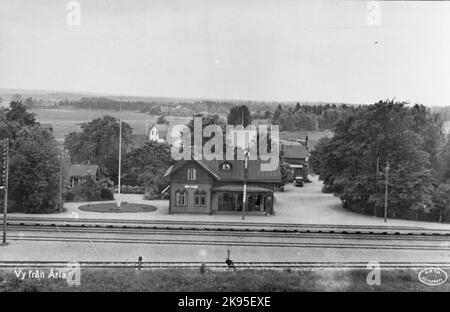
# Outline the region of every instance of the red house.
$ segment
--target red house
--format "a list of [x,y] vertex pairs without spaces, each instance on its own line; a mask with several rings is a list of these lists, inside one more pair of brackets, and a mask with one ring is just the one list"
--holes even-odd
[[243,192],[244,178],[247,183],[247,202],[245,212],[251,214],[273,214],[274,189],[281,185],[281,175],[279,166],[275,171],[260,171],[261,161],[257,160],[249,160],[245,170],[243,160],[220,161],[216,160],[209,161],[205,160],[183,160],[170,167],[165,175],[170,181],[169,213],[205,213],[209,214],[218,213],[242,213],[243,201]]

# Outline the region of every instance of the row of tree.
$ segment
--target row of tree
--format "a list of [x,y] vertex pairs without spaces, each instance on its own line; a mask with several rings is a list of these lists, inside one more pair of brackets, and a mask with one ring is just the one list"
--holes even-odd
[[385,184],[388,180],[388,213],[390,217],[408,218],[430,220],[450,220],[450,148],[450,141],[445,136],[442,130],[443,122],[440,116],[421,105],[408,105],[404,103],[391,101],[384,101],[371,105],[358,107],[347,111],[345,116],[336,125],[333,137],[321,139],[312,153],[311,164],[314,170],[324,182],[324,191],[333,193],[341,199],[345,207],[353,211],[381,216],[384,212],[385,192]]
[[280,104],[272,114],[265,112],[265,116],[270,115],[272,123],[280,126],[280,131],[317,131],[332,130],[340,119],[346,115],[347,111],[355,110],[356,106],[349,106],[344,104],[340,106],[334,104],[318,105],[300,105],[298,102],[297,105],[283,108]]
[[272,123],[280,125],[283,131],[306,131],[331,130],[339,119],[347,110],[356,107],[353,105],[324,103],[325,104],[303,103],[304,104],[283,103],[283,106],[279,103],[251,101],[243,101],[241,104],[234,101],[214,101],[210,100],[192,101],[167,101],[163,102],[158,100],[144,101],[132,101],[116,100],[108,98],[96,97],[85,97],[78,100],[64,100],[59,102],[59,106],[68,106],[85,109],[110,109],[119,110],[120,107],[125,110],[132,110],[155,115],[160,115],[164,114],[162,107],[167,106],[170,115],[170,110],[175,110],[178,105],[188,108],[187,114],[197,114],[201,113],[216,114],[224,116],[228,115],[236,107],[246,107],[249,111],[254,112],[251,119],[271,119]]

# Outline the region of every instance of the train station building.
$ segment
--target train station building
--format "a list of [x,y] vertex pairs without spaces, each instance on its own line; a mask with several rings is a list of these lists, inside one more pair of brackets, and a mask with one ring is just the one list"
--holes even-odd
[[165,191],[169,193],[169,213],[241,214],[243,209],[244,180],[246,183],[246,204],[245,213],[266,215],[274,214],[274,192],[282,183],[280,168],[270,171],[261,171],[261,160],[181,160],[168,169],[165,176],[169,178],[170,184]]

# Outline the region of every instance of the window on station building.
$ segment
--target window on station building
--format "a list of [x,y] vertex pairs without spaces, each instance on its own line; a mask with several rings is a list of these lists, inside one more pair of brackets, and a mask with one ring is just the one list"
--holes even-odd
[[187,180],[196,180],[196,169],[192,168],[189,168],[187,171]]
[[176,191],[175,196],[175,202],[177,206],[186,206],[187,204],[187,195],[188,197],[187,191]]
[[206,199],[207,193],[204,191],[196,191],[194,195],[194,201],[196,206],[205,206],[206,204]]

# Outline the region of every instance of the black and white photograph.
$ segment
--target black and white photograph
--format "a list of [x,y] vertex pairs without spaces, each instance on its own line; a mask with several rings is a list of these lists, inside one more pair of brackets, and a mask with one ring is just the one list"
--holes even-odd
[[323,292],[450,292],[450,63],[450,1],[203,0],[0,0],[0,292],[127,292],[172,293],[166,306],[190,311],[211,311],[259,308],[262,312],[277,308],[276,293]]

